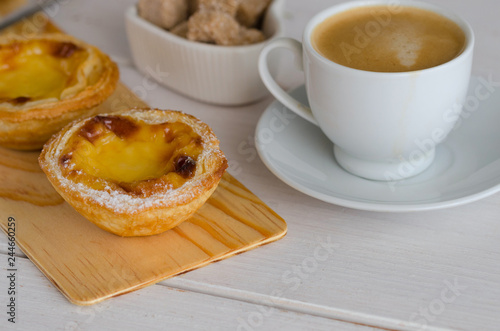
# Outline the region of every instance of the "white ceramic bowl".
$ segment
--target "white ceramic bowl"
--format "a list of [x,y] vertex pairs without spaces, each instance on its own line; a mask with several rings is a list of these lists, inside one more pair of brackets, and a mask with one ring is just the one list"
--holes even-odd
[[[187,40],[156,26],[138,15],[136,6],[131,6],[126,13],[126,29],[134,62],[138,70],[154,79],[165,86],[187,96],[204,102],[222,105],[240,105],[249,103],[259,100],[269,93],[262,82],[258,72],[258,55],[266,42],[242,46],[221,46],[201,43]],[[268,40],[284,35],[282,12],[284,0],[274,0],[268,9],[263,22],[263,31]],[[270,63],[270,68],[277,68],[277,63]]]

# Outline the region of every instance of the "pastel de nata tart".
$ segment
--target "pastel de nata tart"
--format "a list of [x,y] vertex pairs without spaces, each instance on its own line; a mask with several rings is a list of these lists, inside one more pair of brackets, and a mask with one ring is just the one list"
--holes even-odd
[[118,67],[109,57],[96,48],[67,35],[59,34],[46,34],[30,39],[9,36],[0,38],[0,146],[24,150],[39,149],[56,132],[73,120],[94,115],[96,111],[96,107],[109,97],[115,90],[119,76]]
[[209,126],[192,116],[181,112],[152,109],[135,109],[120,113],[101,115],[73,122],[51,138],[44,147],[39,158],[41,167],[54,187],[66,201],[85,217],[103,229],[120,236],[144,236],[158,234],[174,227],[188,218],[202,206],[216,188],[227,166],[227,161],[219,146],[219,141]]

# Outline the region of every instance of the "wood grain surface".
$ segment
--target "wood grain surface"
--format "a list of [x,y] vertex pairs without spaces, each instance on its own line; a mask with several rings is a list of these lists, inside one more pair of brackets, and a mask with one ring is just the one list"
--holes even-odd
[[[154,285],[89,306],[78,306],[69,302],[19,249],[15,249],[17,274],[17,322],[9,324],[5,310],[0,318],[0,330],[38,331],[69,330],[91,331],[96,330],[257,330],[272,331],[335,330],[378,331],[382,330],[429,331],[499,331],[500,320],[500,193],[456,208],[414,213],[376,213],[350,209],[325,203],[294,190],[271,173],[258,157],[252,143],[256,134],[255,127],[263,112],[274,99],[268,97],[256,103],[240,107],[222,107],[200,103],[154,83],[152,76],[141,73],[134,67],[125,32],[123,14],[136,0],[74,0],[56,2],[60,5],[49,12],[54,22],[76,37],[99,47],[120,64],[121,81],[151,106],[183,110],[198,117],[210,125],[221,141],[221,145],[231,164],[230,173],[286,220],[289,229],[286,237],[277,242],[160,282]],[[498,20],[500,2],[493,0],[472,1],[432,0],[433,4],[452,10],[469,21],[477,36],[473,73],[500,83],[500,40]],[[346,0],[287,0],[284,8],[286,36],[300,40],[307,21],[322,9],[341,3]],[[0,233],[0,304],[8,303],[8,238]],[[278,80],[287,90],[303,83],[303,72],[293,70],[293,56],[281,62]],[[330,254],[320,261],[314,258],[321,245],[334,245]],[[477,111],[469,117],[474,121]]]
[[0,216],[2,229],[6,231],[8,217],[16,219],[16,243],[31,260],[71,302],[81,305],[90,305],[114,296],[135,290],[173,276],[231,256],[281,238],[286,232],[286,223],[260,200],[229,174],[225,174],[214,194],[193,217],[171,230],[157,236],[123,238],[102,230],[85,219],[59,197],[36,164],[37,152],[16,152],[0,148],[0,177],[3,184],[0,190]]
[[21,7],[27,4],[27,0],[4,0],[0,1],[0,17],[8,15],[17,10]]
[[[173,276],[257,247],[283,237],[287,229],[285,221],[228,173],[224,175],[217,189],[209,200],[194,216],[177,227],[162,234],[150,237],[122,238],[102,230],[81,216],[57,194],[39,167],[37,162],[38,152],[21,152],[0,148],[0,216],[2,229],[6,232],[9,216],[16,220],[16,243],[31,260],[71,302],[81,305],[94,304],[108,298],[135,290]],[[148,106],[120,83],[115,92],[106,102],[99,106],[101,113],[113,112],[134,107]],[[22,25],[12,28],[9,32],[22,31]],[[50,22],[43,25],[43,29],[50,26]],[[25,20],[23,26],[29,26]]]

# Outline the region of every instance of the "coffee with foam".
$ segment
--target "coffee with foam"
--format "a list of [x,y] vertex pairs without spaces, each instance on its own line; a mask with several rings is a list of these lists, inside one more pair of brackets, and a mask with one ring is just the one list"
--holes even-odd
[[369,6],[349,10],[332,16],[326,19],[317,26],[312,33],[311,42],[316,51],[329,60],[345,66],[366,71],[385,72],[403,72],[419,70],[433,67],[447,62],[458,56],[463,50],[465,43],[465,34],[457,24],[449,19],[436,13],[423,9],[411,7],[403,7]]

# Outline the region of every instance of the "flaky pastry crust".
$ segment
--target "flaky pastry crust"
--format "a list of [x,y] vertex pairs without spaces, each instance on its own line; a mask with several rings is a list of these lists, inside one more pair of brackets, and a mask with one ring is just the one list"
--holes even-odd
[[[227,161],[219,146],[219,141],[208,125],[189,115],[176,111],[152,109],[134,109],[119,114],[101,115],[73,122],[54,135],[44,147],[39,158],[40,165],[54,187],[64,199],[86,218],[103,229],[120,236],[145,236],[157,234],[172,228],[187,219],[202,206],[216,188],[227,166]],[[153,132],[169,132],[167,139],[156,137],[155,143],[177,144],[175,127],[189,127],[190,138],[184,140],[183,145],[177,145],[176,150],[168,152],[166,167],[180,159],[179,155],[187,154],[192,157],[189,169],[176,167],[169,172],[164,172],[138,180],[133,173],[120,176],[129,178],[126,183],[116,179],[102,178],[85,172],[78,165],[78,148],[88,150],[101,145],[98,135],[105,136],[103,145],[116,138],[120,144],[125,141],[127,146],[136,146],[139,135],[136,126],[143,127],[148,126],[162,129]],[[172,185],[169,179],[171,174],[182,179],[181,185]],[[132,147],[126,147],[119,155],[127,155]],[[106,154],[101,151],[98,155],[100,159],[106,159]],[[110,136],[109,130],[104,128],[109,128],[114,133]],[[88,172],[95,171],[93,166]],[[170,147],[165,144],[165,151]],[[154,150],[147,147],[147,151]],[[193,153],[192,149],[199,150]]]
[[[71,121],[97,113],[96,107],[109,97],[115,89],[119,78],[119,71],[117,65],[105,54],[98,49],[70,36],[62,34],[46,34],[34,38],[24,39],[20,37],[10,36],[0,38],[0,82],[3,76],[6,77],[10,66],[14,63],[19,72],[25,69],[21,66],[33,66],[35,57],[26,56],[27,60],[12,62],[10,57],[15,57],[19,49],[35,47],[39,50],[52,50],[55,54],[46,54],[51,61],[56,64],[59,59],[67,62],[60,67],[68,72],[69,78],[64,82],[65,86],[57,95],[51,93],[47,96],[14,95],[10,97],[0,94],[0,146],[23,150],[29,150],[40,149],[51,136]],[[34,88],[48,77],[31,78],[28,84],[33,84]],[[9,94],[8,82],[3,82],[4,86],[3,91]],[[43,70],[49,66],[38,65],[37,70]],[[78,60],[72,61],[72,57],[79,56]],[[68,69],[68,63],[75,67]]]

